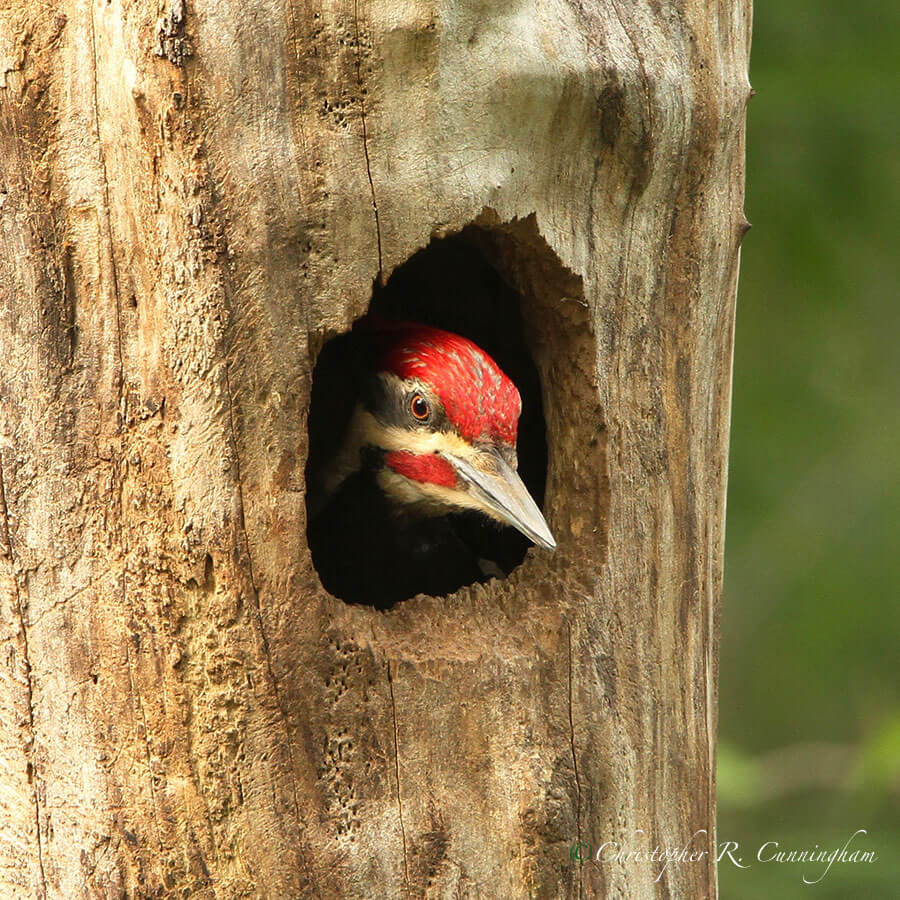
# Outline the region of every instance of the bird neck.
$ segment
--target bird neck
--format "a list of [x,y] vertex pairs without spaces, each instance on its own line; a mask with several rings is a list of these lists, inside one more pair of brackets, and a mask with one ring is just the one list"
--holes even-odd
[[359,403],[354,409],[338,451],[322,472],[319,490],[325,502],[337,492],[346,479],[363,468],[364,448],[371,446],[372,415]]

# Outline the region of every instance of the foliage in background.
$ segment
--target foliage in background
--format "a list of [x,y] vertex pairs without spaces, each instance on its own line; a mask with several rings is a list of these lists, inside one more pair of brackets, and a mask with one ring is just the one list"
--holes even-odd
[[858,827],[869,829],[868,845],[882,849],[878,863],[834,868],[818,886],[803,885],[798,866],[757,864],[745,871],[724,862],[720,867],[721,895],[727,899],[897,897],[900,883],[900,431],[900,264],[900,85],[896,43],[900,28],[900,4],[886,0],[854,2],[787,0],[756,5],[751,80],[759,95],[749,105],[747,214],[754,226],[744,243],[738,310],[720,691],[720,837],[752,848],[769,839],[795,848],[840,846]]

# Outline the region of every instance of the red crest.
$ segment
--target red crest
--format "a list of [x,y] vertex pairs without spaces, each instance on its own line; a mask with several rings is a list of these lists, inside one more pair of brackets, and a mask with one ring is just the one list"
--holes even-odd
[[516,442],[518,420],[521,413],[521,399],[517,388],[488,354],[467,338],[432,327],[411,323],[379,320],[374,328],[384,341],[379,361],[379,370],[392,372],[402,379],[418,379],[429,385],[440,398],[448,418],[465,440],[472,442],[482,439],[498,441],[514,446]]

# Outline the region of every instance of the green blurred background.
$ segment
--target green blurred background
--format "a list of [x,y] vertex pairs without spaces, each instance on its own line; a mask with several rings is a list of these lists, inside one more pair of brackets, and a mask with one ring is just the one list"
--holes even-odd
[[[900,898],[900,388],[900,326],[898,246],[900,209],[900,3],[896,0],[772,0],[755,4],[751,78],[757,93],[748,110],[747,214],[754,227],[744,241],[739,291],[721,655],[718,839],[739,841],[747,870],[720,863],[721,896],[727,900]],[[777,839],[783,849],[838,848],[860,827],[870,832],[852,845],[877,851],[877,863],[834,865],[820,884],[804,885],[802,875],[817,878],[823,867],[756,862],[759,844]]]

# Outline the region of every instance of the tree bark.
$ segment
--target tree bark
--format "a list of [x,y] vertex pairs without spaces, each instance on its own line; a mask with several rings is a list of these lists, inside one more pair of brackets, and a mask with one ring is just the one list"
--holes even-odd
[[[717,614],[721,579],[734,303],[741,235],[749,3],[664,5],[554,0],[532,3],[184,2],[10,0],[0,11],[0,543],[0,888],[2,897],[715,897],[714,847]],[[416,597],[385,613],[328,596],[306,548],[305,471],[310,384],[318,350],[366,311],[373,287],[433,238],[472,227],[466,240],[521,294],[524,329],[541,380],[549,457],[545,511],[560,545],[555,555],[533,550],[509,578],[466,588],[447,598]],[[665,866],[634,854],[689,844],[704,855]],[[598,862],[572,859],[609,841]]]

